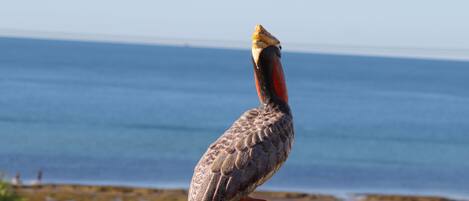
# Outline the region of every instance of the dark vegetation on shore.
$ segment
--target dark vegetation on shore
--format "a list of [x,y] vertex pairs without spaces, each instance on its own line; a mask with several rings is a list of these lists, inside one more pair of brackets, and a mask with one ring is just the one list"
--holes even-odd
[[[60,184],[48,184],[37,186],[22,186],[10,187],[5,184],[9,190],[10,197],[2,197],[0,193],[0,201],[131,201],[135,200],[142,201],[187,201],[187,191],[180,189],[164,189],[142,188],[107,186],[73,185]],[[265,199],[269,201],[342,201],[343,199],[330,195],[314,194],[287,192],[255,192],[252,196],[256,198]],[[368,201],[454,201],[449,199],[441,197],[421,196],[380,195],[355,195],[345,200]]]
[[7,183],[0,180],[0,201],[25,201],[25,199],[17,194],[15,190]]

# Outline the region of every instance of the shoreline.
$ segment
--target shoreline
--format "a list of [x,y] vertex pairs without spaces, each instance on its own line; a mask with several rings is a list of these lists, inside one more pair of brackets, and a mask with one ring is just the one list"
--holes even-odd
[[[84,201],[131,200],[144,200],[167,201],[178,201],[187,200],[187,190],[180,188],[160,188],[138,187],[125,186],[105,185],[66,184],[44,184],[36,186],[29,185],[15,186],[13,188],[15,192],[24,197],[29,201],[38,201],[42,200],[57,201],[65,200],[70,201]],[[271,201],[347,201],[351,200],[364,201],[469,201],[469,199],[458,199],[441,196],[394,194],[356,193],[346,194],[346,196],[327,193],[308,193],[288,191],[267,191],[261,190],[251,194],[254,198],[265,199]]]
[[[456,200],[469,201],[469,195],[462,193],[451,192],[438,190],[437,189],[429,190],[389,189],[391,188],[384,189],[362,188],[314,188],[298,187],[270,186],[268,185],[259,187],[255,192],[291,192],[301,194],[310,194],[315,195],[319,194],[324,195],[331,195],[338,198],[345,198],[364,195],[392,195],[407,196],[430,197],[437,197],[448,198],[452,200]],[[77,180],[54,180],[48,179],[48,182],[44,182],[43,185],[50,185],[65,186],[69,185],[76,186],[115,187],[120,188],[143,189],[175,190],[178,189],[183,190],[188,188],[187,182],[171,182],[167,181],[157,182],[133,182],[123,181],[107,180],[103,181],[85,180],[75,181]],[[25,180],[24,186],[31,186],[33,179],[31,178]]]

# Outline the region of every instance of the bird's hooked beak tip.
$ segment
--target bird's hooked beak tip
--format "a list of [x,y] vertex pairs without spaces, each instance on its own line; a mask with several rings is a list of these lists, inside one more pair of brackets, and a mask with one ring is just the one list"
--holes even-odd
[[255,27],[255,32],[254,30],[253,36],[257,34],[257,35],[261,33],[262,32],[266,32],[265,28],[261,25],[259,24],[258,23]]
[[255,30],[252,36],[252,48],[264,48],[268,46],[281,44],[280,43],[280,41],[266,30],[262,25],[256,25]]
[[261,51],[265,48],[271,46],[280,46],[280,41],[266,30],[262,25],[259,24],[255,26],[255,30],[253,34],[252,35],[252,55],[257,67],[257,65]]

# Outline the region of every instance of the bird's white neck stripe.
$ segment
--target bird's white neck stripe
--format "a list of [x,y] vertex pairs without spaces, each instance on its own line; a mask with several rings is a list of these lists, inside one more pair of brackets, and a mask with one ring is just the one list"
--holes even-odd
[[257,67],[259,70],[258,63],[259,59],[261,51],[262,51],[262,48],[252,48],[252,56],[256,65],[256,69]]

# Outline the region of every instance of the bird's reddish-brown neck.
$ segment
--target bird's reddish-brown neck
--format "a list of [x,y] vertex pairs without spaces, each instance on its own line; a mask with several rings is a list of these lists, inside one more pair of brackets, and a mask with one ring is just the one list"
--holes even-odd
[[278,49],[273,49],[277,47],[269,47],[264,50],[261,54],[257,64],[254,61],[255,80],[257,93],[261,103],[282,102],[288,105],[288,96],[286,84],[282,66],[279,55]]

